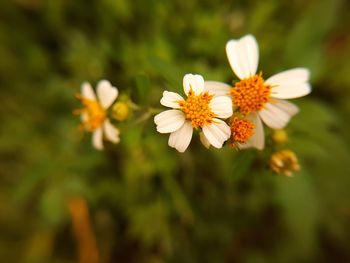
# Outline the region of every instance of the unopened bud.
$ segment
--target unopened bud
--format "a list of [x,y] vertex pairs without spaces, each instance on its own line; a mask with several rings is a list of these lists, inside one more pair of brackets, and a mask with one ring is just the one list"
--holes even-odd
[[272,139],[278,144],[283,144],[287,142],[288,140],[288,135],[286,131],[282,129],[278,130],[274,130],[272,135]]
[[127,119],[129,116],[130,112],[130,108],[128,104],[129,103],[123,102],[116,102],[112,107],[112,116],[115,120],[119,121],[123,121]]
[[297,158],[294,152],[290,150],[281,150],[281,151],[274,153],[271,157],[270,162],[270,166],[272,170],[278,174],[284,175],[289,177],[293,175],[293,173],[300,170],[300,166]]

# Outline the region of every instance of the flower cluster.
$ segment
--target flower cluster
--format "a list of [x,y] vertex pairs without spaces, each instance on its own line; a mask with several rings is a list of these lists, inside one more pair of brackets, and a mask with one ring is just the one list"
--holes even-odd
[[[200,140],[205,147],[222,148],[225,142],[229,140],[232,147],[239,149],[243,149],[252,147],[261,150],[265,147],[265,140],[263,123],[270,128],[275,129],[273,139],[280,142],[286,141],[286,134],[282,130],[293,116],[298,112],[298,107],[285,100],[304,96],[311,92],[309,81],[309,71],[304,68],[296,68],[279,73],[265,80],[261,72],[257,72],[259,56],[258,45],[254,36],[248,35],[236,40],[230,40],[226,45],[226,51],[229,63],[238,80],[231,85],[216,81],[205,81],[201,75],[193,74],[186,74],[183,79],[183,88],[185,96],[169,91],[164,91],[160,103],[169,109],[157,114],[154,119],[158,133],[170,133],[168,144],[180,152],[184,152],[190,144],[194,131],[198,131]],[[82,128],[92,133],[92,143],[95,148],[101,151],[104,147],[103,140],[105,139],[113,143],[119,143],[119,129],[115,127],[115,123],[124,121],[129,117],[132,103],[126,103],[120,100],[114,103],[118,96],[118,89],[112,86],[108,80],[102,80],[97,84],[96,95],[89,83],[82,83],[81,94],[77,95],[84,107],[75,112],[81,115]],[[291,151],[285,150],[276,153],[271,157],[270,165],[275,172],[288,175],[300,168],[296,158]]]
[[174,92],[164,91],[160,104],[172,109],[159,113],[154,118],[158,133],[170,133],[168,144],[180,152],[184,152],[190,143],[194,129],[199,131],[201,141],[207,148],[211,145],[217,148],[221,148],[226,140],[231,139],[231,145],[240,149],[252,147],[260,150],[264,148],[265,142],[263,123],[273,129],[283,129],[289,121],[299,111],[297,106],[285,100],[304,96],[310,93],[311,89],[309,82],[309,71],[304,68],[296,68],[279,73],[265,80],[262,73],[257,73],[259,54],[258,46],[255,38],[251,34],[236,40],[230,40],[226,45],[226,51],[229,63],[233,71],[239,80],[231,85],[216,81],[205,81],[201,75],[188,74],[184,76],[183,83],[184,92],[187,97],[186,99]]

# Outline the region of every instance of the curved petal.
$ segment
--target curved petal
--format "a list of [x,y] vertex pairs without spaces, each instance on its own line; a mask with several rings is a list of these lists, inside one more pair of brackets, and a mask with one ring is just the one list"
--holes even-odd
[[206,138],[210,143],[212,145],[216,148],[221,148],[224,142],[230,137],[231,133],[230,127],[223,121],[219,119],[214,118],[214,123],[207,125],[202,128],[204,134]]
[[186,74],[183,79],[183,85],[185,94],[187,95],[191,88],[196,95],[197,95],[203,92],[204,88],[204,80],[202,76],[201,75],[187,74]]
[[228,59],[232,69],[238,78],[243,79],[247,78],[255,74],[257,70],[259,57],[259,53],[257,41],[253,35],[247,35],[237,40],[231,40],[227,42],[226,47],[226,51]]
[[104,146],[103,148],[103,135],[102,128],[100,128],[96,129],[93,133],[92,138],[92,143],[95,149],[99,150],[103,150]]
[[295,115],[299,111],[297,106],[294,105],[294,104],[284,100],[277,100],[277,99],[272,103],[267,103],[263,109],[259,111],[259,114],[265,124],[271,128],[276,129],[280,129],[285,127],[289,121],[291,117]]
[[94,92],[90,84],[91,83],[85,82],[83,82],[81,86],[81,93],[82,97],[86,98],[90,100],[96,100],[96,97]]
[[182,126],[185,121],[185,117],[184,113],[178,110],[168,110],[162,112],[158,114],[154,117],[154,121],[157,126],[157,131],[160,133],[169,133],[173,132],[177,130]]
[[115,128],[107,118],[104,122],[103,127],[106,139],[114,143],[118,143],[120,140],[120,136],[119,138],[120,131],[116,127]]
[[164,91],[163,93],[163,97],[161,98],[160,103],[164,106],[176,109],[179,109],[180,107],[178,102],[185,100],[179,94],[174,92]]
[[190,143],[192,136],[193,133],[193,129],[192,125],[190,121],[185,121],[181,127],[181,128],[176,131],[171,133],[169,137],[168,144],[169,146],[174,148],[180,152],[184,152],[186,150]]
[[247,143],[243,144],[239,144],[239,147],[242,149],[249,148],[254,147],[252,148],[257,148],[258,150],[262,150],[264,147],[265,142],[264,131],[262,123],[259,116],[255,113],[252,113],[247,116],[247,117],[255,126],[253,135],[252,136],[248,141]]
[[216,81],[205,81],[204,84],[204,91],[208,91],[209,93],[210,94],[216,96],[229,96],[231,88],[232,88],[231,86],[225,83],[220,82]]
[[267,79],[265,83],[272,85],[272,92],[271,97],[276,98],[284,99],[288,99],[300,97],[307,95],[311,92],[311,87],[309,83],[308,84],[310,74],[308,69],[304,68],[297,68],[289,70],[277,74]]
[[209,104],[209,106],[214,114],[216,114],[217,117],[225,119],[230,117],[233,113],[232,104],[232,100],[230,97],[226,96],[219,96],[212,98]]
[[118,95],[118,89],[112,86],[110,82],[106,80],[100,80],[97,86],[97,95],[100,102],[101,106],[105,109],[111,106],[112,103],[114,102]]
[[199,134],[201,143],[208,149],[210,148],[210,143],[206,137],[205,136],[203,132],[200,132]]

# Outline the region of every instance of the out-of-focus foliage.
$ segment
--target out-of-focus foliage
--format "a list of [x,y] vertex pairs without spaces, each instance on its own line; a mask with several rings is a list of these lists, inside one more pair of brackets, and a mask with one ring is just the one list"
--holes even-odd
[[[78,262],[78,251],[85,253],[76,228],[72,228],[72,220],[79,225],[79,207],[71,206],[71,199],[78,196],[87,204],[91,215],[82,222],[90,225],[89,237],[96,240],[100,262],[141,262],[149,263],[172,262],[245,262],[249,263],[278,262],[350,262],[350,149],[350,67],[349,2],[344,0],[279,1],[157,0],[128,0],[70,1],[16,0],[0,2],[0,250],[1,262]],[[190,72],[202,74],[207,79],[231,82],[233,75],[227,61],[224,48],[227,40],[253,32],[260,45],[260,68],[266,77],[286,69],[299,66],[309,67],[312,73],[313,92],[310,96],[296,101],[302,110],[291,122],[287,129],[290,141],[284,146],[295,151],[303,169],[292,178],[277,176],[269,170],[268,163],[272,150],[278,150],[268,138],[266,151],[260,152],[253,150],[238,152],[229,148],[205,150],[196,136],[186,153],[180,154],[167,146],[167,136],[156,133],[151,114],[135,123],[134,118],[121,127],[121,142],[118,146],[108,145],[106,152],[97,152],[91,146],[89,134],[82,135],[78,129],[79,119],[71,114],[73,109],[80,106],[73,96],[85,79],[95,84],[99,79],[107,78],[147,113],[147,107],[158,107],[163,89],[181,91],[183,74]]]

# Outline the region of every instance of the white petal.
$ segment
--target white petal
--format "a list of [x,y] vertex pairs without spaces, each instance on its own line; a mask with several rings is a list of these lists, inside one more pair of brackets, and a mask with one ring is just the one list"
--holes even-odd
[[100,80],[97,86],[97,95],[99,99],[100,103],[104,109],[106,109],[111,106],[112,103],[114,102],[118,95],[118,89],[112,86],[110,82],[106,80]]
[[239,146],[241,149],[248,148],[252,147],[261,150],[264,148],[265,139],[264,134],[263,126],[259,116],[255,113],[250,113],[247,118],[252,122],[255,126],[252,137],[244,144],[240,144]]
[[292,117],[298,113],[299,112],[299,108],[293,103],[290,102],[286,100],[274,99],[272,103],[283,111],[287,113]]
[[310,73],[308,69],[304,68],[295,68],[293,69],[287,70],[274,75],[268,79],[266,81],[267,84],[276,85],[280,85],[284,83],[290,83],[288,82],[295,83],[299,83],[308,82]]
[[82,97],[92,100],[96,100],[96,97],[94,92],[90,84],[91,83],[85,82],[83,84],[82,82],[81,89],[81,93]]
[[187,148],[190,143],[192,137],[193,129],[192,125],[190,121],[185,121],[182,126],[181,128],[176,131],[171,133],[169,137],[168,144],[169,146],[174,148],[180,152],[184,152]]
[[232,100],[230,97],[226,96],[219,96],[212,98],[212,99],[209,104],[210,107],[213,113],[217,115],[217,117],[226,119],[227,118],[231,117],[233,113],[232,104]]
[[183,79],[183,85],[185,94],[188,95],[188,93],[192,87],[193,92],[197,95],[203,92],[204,88],[204,80],[202,76],[200,75],[186,74]]
[[108,140],[114,143],[118,143],[120,140],[119,133],[120,135],[119,129],[118,129],[112,125],[108,119],[106,119],[103,125],[105,135],[107,140]]
[[185,117],[184,113],[178,110],[168,110],[162,112],[158,114],[154,117],[154,121],[157,126],[157,131],[161,133],[169,133],[173,132],[177,130],[182,126],[185,121]]
[[231,40],[227,42],[226,47],[226,51],[228,59],[232,69],[238,78],[242,79],[247,78],[255,74],[257,70],[258,65],[259,55],[258,45],[256,40],[254,36],[250,35],[247,35],[238,40]]
[[267,103],[263,109],[259,111],[259,114],[265,124],[271,128],[276,129],[280,129],[285,127],[289,121],[291,117],[295,115],[298,111],[298,107],[291,103],[283,100],[277,100],[277,99],[272,103]]
[[307,95],[311,92],[311,87],[309,83],[308,84],[309,78],[309,70],[304,68],[296,68],[294,69],[288,70],[277,74],[273,76],[266,80],[266,84],[270,84],[270,85],[274,86],[271,91],[272,91],[271,97],[284,99],[288,99],[300,97]]
[[174,92],[165,91],[164,90],[162,100],[161,98],[160,103],[164,106],[176,109],[179,109],[180,107],[178,102],[185,100],[180,95]]
[[230,127],[223,121],[219,119],[214,118],[214,123],[204,126],[202,129],[205,136],[210,143],[212,145],[217,148],[221,148],[224,142],[230,137],[231,133]]
[[232,88],[231,86],[225,83],[214,81],[205,81],[204,84],[204,91],[208,91],[209,93],[210,94],[216,96],[229,96],[231,88]]
[[104,146],[103,148],[103,135],[102,128],[100,128],[96,129],[93,133],[92,138],[92,143],[95,149],[99,150],[103,150]]
[[210,146],[210,142],[208,140],[205,136],[203,132],[200,132],[199,134],[201,143],[202,143],[208,150]]

